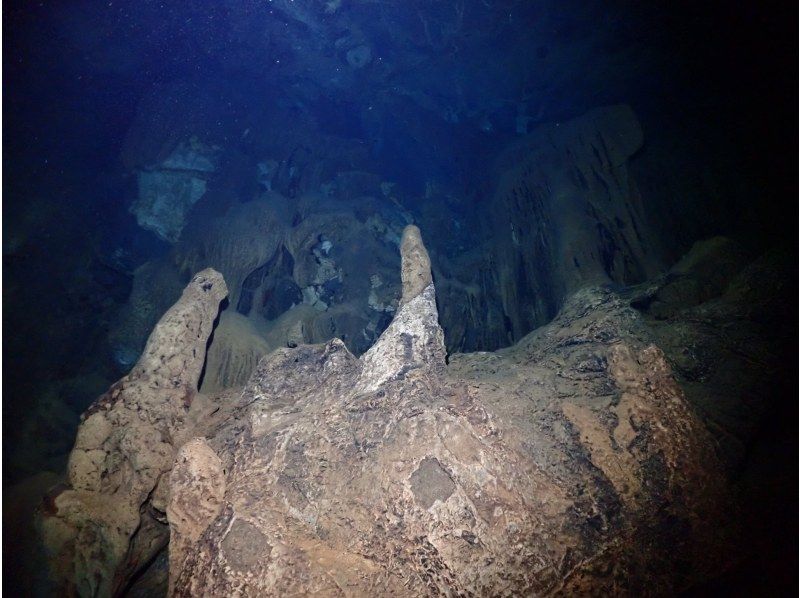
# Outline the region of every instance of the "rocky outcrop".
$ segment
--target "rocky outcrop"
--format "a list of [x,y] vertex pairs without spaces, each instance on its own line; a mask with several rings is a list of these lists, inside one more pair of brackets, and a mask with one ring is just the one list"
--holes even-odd
[[431,264],[429,255],[422,241],[418,226],[410,225],[404,231],[401,243],[401,253],[403,257],[401,265],[402,296],[400,302],[401,306],[407,304],[423,292],[432,283]]
[[629,162],[644,144],[640,123],[629,106],[619,105],[594,109],[577,118],[542,125],[510,145],[495,159],[490,190],[485,191],[485,203],[472,199],[479,207],[479,216],[470,215],[463,224],[433,221],[435,230],[448,230],[432,242],[440,294],[447,299],[441,313],[450,352],[495,349],[513,344],[530,331],[552,320],[570,294],[587,286],[609,283],[628,285],[645,281],[661,271],[663,252],[650,229],[636,184],[629,172]]
[[[221,280],[206,272],[198,276],[155,331],[138,366],[86,414],[71,461],[70,487],[51,498],[42,526],[61,583],[88,594],[120,590],[164,544],[164,512],[169,526],[169,593],[174,596],[298,594],[407,595],[669,595],[720,569],[732,556],[720,549],[729,540],[731,511],[713,439],[696,416],[641,315],[624,296],[606,286],[592,286],[572,294],[556,318],[506,350],[452,356],[447,362],[428,256],[417,228],[409,225],[401,239],[403,298],[390,326],[359,360],[339,341],[276,349],[261,360],[241,393],[210,397],[181,391],[199,376],[203,353],[197,351],[222,296]],[[160,365],[177,314],[195,313],[204,333],[184,335],[185,374],[175,383],[172,358]],[[102,546],[104,559],[87,558]],[[219,292],[202,297],[206,284]],[[138,382],[151,372],[149,387]]]
[[[172,523],[169,551],[169,564],[172,571],[179,567],[187,551],[200,540],[200,536],[209,524],[220,512],[225,494],[225,477],[222,462],[203,439],[195,438],[187,443],[181,448],[170,476],[170,497],[166,515]],[[203,495],[204,501],[198,504],[191,499],[199,494]],[[263,547],[257,545],[246,547],[250,550],[263,550]],[[174,576],[170,581],[169,591],[171,595],[174,589]]]
[[285,231],[285,225],[279,217],[279,206],[269,201],[257,200],[235,205],[222,216],[196,225],[188,239],[183,241],[174,254],[174,261],[181,270],[193,272],[202,267],[210,266],[222,273],[230,289],[229,302],[234,306],[238,305],[243,283],[249,274],[266,263],[279,247]]
[[435,293],[430,270],[430,259],[422,241],[418,227],[410,224],[404,231],[401,244],[402,260],[401,270],[402,286],[402,296],[399,308],[392,322],[376,343],[362,357],[363,369],[356,386],[358,393],[373,393],[393,380],[409,380],[422,376],[423,381],[441,375],[445,364],[444,336],[438,322]]
[[669,271],[644,285],[632,302],[634,306],[657,320],[666,320],[690,308],[698,306],[724,294],[727,287],[749,260],[747,254],[742,247],[730,239],[723,237],[714,237],[696,243]]
[[[337,336],[357,355],[369,348],[391,320],[399,299],[398,257],[396,247],[403,229],[395,208],[387,201],[363,197],[332,204],[318,195],[303,196],[293,203],[277,192],[268,192],[256,200],[232,205],[220,215],[192,218],[187,227],[187,234],[174,247],[169,255],[146,263],[135,271],[130,299],[115,315],[109,336],[112,357],[121,371],[127,371],[134,363],[159,314],[173,302],[192,273],[209,266],[222,273],[230,290],[226,309],[248,319],[229,317],[211,345],[207,381],[222,385],[243,385],[265,346],[271,349],[301,342],[320,343]],[[239,343],[224,331],[229,323],[242,333]],[[351,188],[359,177],[350,177]]]
[[781,373],[788,370],[794,343],[794,330],[785,324],[794,318],[794,307],[788,299],[787,291],[793,266],[787,254],[773,251],[750,261],[744,249],[728,238],[716,237],[698,243],[669,271],[648,283],[634,287],[627,292],[632,306],[642,314],[659,346],[664,350],[684,390],[708,429],[712,431],[727,471],[738,471],[747,458],[755,436],[768,419],[787,409],[784,397],[794,396]]
[[[544,125],[507,150],[496,164],[501,178],[494,199],[498,245],[496,277],[503,307],[516,338],[550,320],[569,294],[587,285],[609,282],[628,284],[642,281],[655,274],[660,264],[657,251],[651,246],[635,183],[628,175],[627,162],[642,145],[643,135],[637,118],[628,106],[615,106],[593,110],[571,121]],[[524,297],[536,297],[533,305]]]
[[164,240],[173,243],[177,241],[185,225],[187,216],[193,207],[206,193],[206,178],[216,170],[216,148],[208,147],[200,142],[195,137],[186,142],[180,143],[161,163],[138,172],[138,197],[129,210],[136,216],[138,224],[144,228],[152,231]]
[[205,348],[221,303],[227,294],[225,282],[217,272],[209,269],[195,275],[176,304],[165,313],[151,334],[143,353],[130,373],[115,384],[89,408],[83,417],[69,462],[67,484],[53,489],[43,505],[41,526],[45,546],[50,556],[57,593],[91,596],[112,595],[123,590],[135,572],[162,549],[168,539],[164,525],[167,496],[167,474],[171,469],[189,411],[197,395],[197,386],[205,360]]
[[154,260],[145,263],[134,271],[132,289],[127,301],[115,314],[108,337],[113,361],[121,373],[127,373],[138,360],[150,333],[160,317],[178,298],[186,281],[182,280],[178,270],[169,260]]
[[415,228],[403,235],[404,301],[389,328],[359,361],[338,341],[275,351],[260,364],[242,394],[240,414],[220,427],[238,430],[195,441],[183,450],[171,479],[172,513],[186,513],[196,504],[210,504],[200,512],[171,518],[170,586],[175,595],[323,593],[430,595],[441,593],[487,594],[666,593],[677,591],[716,564],[712,530],[722,486],[711,440],[699,423],[637,313],[610,290],[596,287],[572,296],[556,320],[506,351],[458,356],[447,367],[432,283],[420,289],[414,282],[424,278],[429,264]]

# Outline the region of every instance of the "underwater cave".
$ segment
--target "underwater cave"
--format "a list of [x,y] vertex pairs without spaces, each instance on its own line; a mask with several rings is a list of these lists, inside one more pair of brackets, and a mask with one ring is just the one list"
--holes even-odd
[[7,0],[3,7],[3,589],[13,596],[633,596],[794,595],[798,586],[798,306],[798,13],[789,3],[545,0],[246,0],[181,2],[72,0],[35,3]]

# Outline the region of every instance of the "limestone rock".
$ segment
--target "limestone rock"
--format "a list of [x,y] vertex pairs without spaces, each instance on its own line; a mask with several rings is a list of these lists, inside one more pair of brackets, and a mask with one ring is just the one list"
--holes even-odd
[[[131,296],[113,318],[109,341],[112,355],[121,372],[128,371],[140,353],[144,343],[157,318],[176,299],[190,274],[209,265],[219,271],[228,283],[230,310],[248,318],[271,350],[291,342],[323,342],[338,336],[356,355],[368,350],[388,324],[399,300],[398,257],[394,240],[386,237],[396,229],[396,221],[380,230],[372,229],[367,218],[390,210],[385,199],[358,198],[352,206],[346,197],[332,205],[312,196],[303,196],[292,202],[277,192],[270,192],[253,201],[235,204],[217,214],[195,212],[187,224],[186,233],[166,257],[148,262],[136,270]],[[208,371],[220,373],[219,367],[232,356],[232,337],[224,332],[236,318],[230,317],[220,329],[215,342],[227,341],[227,346],[211,346]],[[243,383],[262,350],[252,351],[257,343],[250,342],[247,349],[240,343],[234,352],[252,364],[239,369],[246,362],[237,360],[239,373],[216,380],[213,384]],[[354,187],[370,184],[377,187],[380,176],[345,171],[341,180]],[[298,328],[291,341],[280,331],[288,326]],[[254,339],[253,331],[247,331],[242,338]],[[372,285],[375,276],[381,284]]]
[[83,416],[68,468],[68,485],[54,490],[42,512],[41,526],[45,546],[51,556],[52,574],[61,593],[85,595],[110,595],[121,590],[142,564],[147,562],[165,545],[167,538],[163,523],[166,500],[166,474],[170,471],[177,447],[176,442],[197,393],[197,385],[205,360],[205,350],[221,302],[227,294],[227,288],[220,274],[208,268],[194,276],[177,303],[166,312],[153,331],[140,358],[130,373],[115,384],[91,406]]
[[233,206],[226,214],[209,222],[199,223],[175,251],[175,261],[182,270],[195,271],[202,267],[212,267],[221,272],[230,288],[229,302],[234,306],[238,304],[244,281],[249,274],[267,262],[276,253],[284,234],[284,227],[269,201],[256,200]]
[[140,170],[137,175],[138,187],[138,197],[129,210],[135,215],[140,226],[155,233],[164,240],[173,243],[178,240],[186,222],[187,216],[195,204],[202,198],[206,191],[206,177],[217,169],[217,152],[219,148],[207,146],[194,137],[187,141],[181,142],[157,165]]
[[[506,351],[456,356],[447,367],[431,283],[399,309],[392,324],[361,360],[352,356],[340,341],[275,351],[262,361],[243,392],[239,415],[224,422],[208,443],[226,471],[222,506],[193,544],[181,543],[180,562],[171,561],[175,596],[342,593],[357,595],[540,595],[675,593],[719,564],[716,522],[722,485],[711,439],[694,416],[661,351],[654,347],[640,316],[608,288],[595,287],[573,295],[555,321]],[[194,484],[181,484],[176,490],[194,489],[194,502],[204,501],[211,491]],[[422,264],[406,242],[402,258],[406,267]],[[170,526],[182,538],[181,522]],[[413,277],[403,289],[411,294]]]
[[181,142],[161,164],[161,168],[166,170],[181,171],[191,171],[199,173],[211,173],[217,170],[219,147],[210,147],[200,142],[196,137],[192,137],[186,142]]
[[184,285],[178,270],[169,260],[162,259],[147,262],[134,271],[132,290],[127,302],[114,317],[109,335],[109,342],[113,359],[121,373],[127,373],[135,364],[141,354],[147,339],[160,317],[180,296]]
[[[336,337],[342,339],[350,350],[360,355],[370,347],[389,322],[388,315],[396,305],[399,296],[398,263],[396,247],[374,231],[356,215],[340,210],[326,212],[320,209],[293,228],[287,239],[286,247],[293,259],[293,281],[303,290],[305,306],[314,308],[297,314],[302,316],[306,342],[317,343]],[[382,280],[379,291],[374,290],[371,277],[377,275]],[[377,302],[369,303],[371,295]],[[382,310],[375,309],[380,304]]]
[[219,323],[214,332],[213,338],[208,350],[205,371],[200,390],[206,394],[215,394],[225,389],[244,386],[260,359],[273,349],[284,344],[270,346],[265,338],[261,336],[251,321],[230,309],[221,314]]
[[703,303],[722,294],[730,282],[748,260],[745,251],[731,240],[723,237],[714,237],[694,244],[690,251],[663,276],[647,284],[642,294],[633,300],[634,307],[646,310],[650,316],[660,319],[665,319],[683,310]]
[[[465,259],[451,265],[442,261],[436,279],[443,282],[439,294],[447,299],[443,319],[450,349],[467,352],[477,346],[492,348],[506,346],[553,318],[567,297],[583,287],[611,282],[626,285],[642,282],[662,271],[659,247],[654,246],[635,180],[629,175],[629,162],[643,145],[642,126],[629,106],[619,105],[595,109],[571,120],[542,125],[504,150],[494,165],[495,187],[490,206],[491,236],[478,253],[482,260]],[[481,292],[459,292],[464,284]]]
[[[517,335],[551,319],[567,295],[584,286],[612,281],[624,284],[639,282],[654,274],[659,265],[654,249],[647,244],[647,230],[635,184],[627,173],[627,161],[641,147],[643,136],[639,122],[630,108],[624,105],[597,109],[571,121],[543,126],[507,150],[497,165],[503,172],[496,195],[498,238],[505,239],[498,253],[498,288],[504,296],[503,305]],[[514,295],[539,296],[533,314],[519,311]]]
[[401,243],[402,261],[401,278],[403,286],[403,294],[401,300],[401,305],[406,304],[419,294],[432,283],[430,258],[422,242],[419,228],[410,224],[404,231]]
[[[179,451],[175,465],[170,475],[170,497],[166,513],[172,527],[169,548],[171,569],[176,570],[185,557],[185,551],[197,543],[203,533],[220,511],[225,491],[225,480],[221,461],[203,439],[197,438],[186,443]],[[171,590],[175,583],[170,583]],[[204,500],[198,501],[199,496]]]
[[[241,392],[208,397],[196,393],[189,409],[179,400],[200,374],[203,351],[224,288],[217,273],[199,274],[155,330],[137,367],[90,410],[81,428],[71,462],[70,487],[53,493],[41,527],[63,586],[88,594],[113,592],[132,580],[139,562],[150,562],[165,545],[164,517],[169,525],[169,591],[172,596],[324,594],[379,595],[674,595],[729,563],[736,511],[728,499],[714,441],[695,414],[645,320],[626,295],[607,286],[592,286],[569,295],[556,318],[506,350],[453,356],[447,363],[427,254],[417,228],[408,227],[401,245],[404,302],[374,346],[358,360],[338,338],[323,344],[278,348],[261,359]],[[176,347],[169,355],[158,348]]]
[[[792,393],[788,389],[784,391],[778,376],[794,343],[793,328],[784,324],[793,318],[794,308],[786,291],[794,265],[782,252],[771,252],[747,263],[745,252],[729,239],[717,237],[697,244],[669,272],[655,280],[631,289],[628,296],[631,305],[643,315],[660,347],[665,352],[687,396],[709,430],[713,432],[727,471],[736,471],[743,465],[758,429],[766,418],[783,408],[778,398]],[[765,375],[774,382],[767,385],[763,383]]]
[[164,240],[173,243],[177,241],[184,226],[188,212],[206,192],[206,180],[184,172],[160,171],[143,171],[138,174],[138,197],[131,207],[131,212],[135,215],[140,226],[155,233]]
[[400,306],[391,324],[373,347],[363,355],[364,368],[357,387],[363,392],[373,392],[391,380],[399,380],[420,374],[424,377],[442,373],[445,362],[444,336],[438,322],[435,292],[431,277],[430,260],[421,238],[418,227],[410,225],[404,230],[401,247],[401,259],[402,297]]

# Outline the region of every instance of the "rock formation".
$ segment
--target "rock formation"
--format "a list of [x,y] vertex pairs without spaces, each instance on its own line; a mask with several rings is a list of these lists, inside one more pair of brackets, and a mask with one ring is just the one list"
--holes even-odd
[[[774,539],[794,511],[785,460],[793,454],[795,396],[793,287],[797,264],[760,253],[791,242],[793,220],[780,199],[795,192],[790,94],[779,92],[786,73],[774,63],[788,41],[783,10],[752,2],[743,21],[741,11],[720,11],[707,3],[589,3],[578,0],[409,0],[275,0],[267,2],[187,3],[165,9],[160,3],[110,3],[100,11],[87,2],[9,11],[11,85],[3,263],[6,336],[4,480],[13,501],[25,500],[54,474],[67,484],[50,527],[67,539],[57,551],[68,586],[132,594],[167,583],[169,518],[197,523],[213,515],[168,505],[169,465],[145,473],[139,461],[171,460],[186,445],[175,483],[201,476],[225,481],[208,505],[225,505],[231,486],[228,438],[247,438],[251,376],[285,375],[275,355],[306,355],[311,345],[341,340],[361,373],[347,380],[343,401],[406,381],[412,413],[422,390],[445,404],[467,383],[481,386],[472,398],[507,439],[517,435],[557,487],[577,483],[593,492],[575,511],[612,509],[605,497],[657,491],[628,473],[646,454],[639,444],[625,447],[629,389],[613,362],[643,377],[660,362],[644,349],[657,346],[714,447],[718,460],[763,542],[731,541],[781,568],[794,555]],[[139,449],[111,434],[100,449],[77,447],[71,463],[77,468],[119,469],[97,496],[108,506],[123,501],[108,484],[137,489],[130,505],[103,516],[123,522],[86,531],[65,512],[90,513],[95,495],[65,478],[82,412],[139,362],[151,332],[197,273],[208,267],[220,273],[228,289],[207,342],[196,345],[204,360],[184,422],[152,444],[165,454],[130,457]],[[426,480],[454,488],[450,506],[470,479],[443,455],[424,452],[408,476],[423,505],[439,505]],[[401,235],[409,223],[422,229],[431,266],[402,296]],[[547,335],[562,326],[569,344],[606,320],[616,354],[599,342],[551,347]],[[11,525],[4,546],[5,561],[38,565],[18,552],[28,527]],[[115,430],[138,417],[160,421],[161,409],[131,407],[109,414]],[[173,558],[190,553],[202,538],[177,530]],[[577,564],[604,540],[593,536],[564,562]],[[644,529],[655,525],[622,510],[612,521]],[[93,578],[87,556],[69,556],[75,549],[103,554]],[[778,578],[748,564],[738,570],[753,579]],[[643,426],[630,425],[646,439],[657,433],[662,420]],[[568,347],[590,351],[581,367],[569,360]],[[326,435],[328,416],[302,404]],[[14,564],[3,586],[12,595],[30,594],[14,587]],[[492,402],[486,381],[495,378],[503,398]],[[727,235],[700,244],[674,268],[667,270],[698,240]],[[317,388],[331,414],[342,409]],[[159,473],[158,492],[139,498]],[[101,419],[88,416],[81,438]],[[355,422],[354,435],[377,443]],[[599,441],[601,430],[614,430],[607,445]],[[102,548],[83,548],[94,533]],[[662,563],[682,577],[682,564]],[[606,479],[607,496],[591,483]]]
[[182,270],[192,272],[206,266],[213,267],[224,275],[230,291],[229,302],[234,305],[238,304],[243,282],[249,274],[267,262],[279,247],[284,231],[284,227],[276,214],[278,208],[271,202],[258,200],[235,205],[223,216],[193,229],[190,238],[184,241],[174,255],[174,260]]
[[[497,290],[516,337],[551,319],[569,294],[587,285],[613,281],[624,285],[642,281],[655,273],[659,264],[656,251],[649,245],[647,230],[635,185],[627,173],[627,161],[642,145],[643,137],[639,122],[628,106],[614,106],[595,110],[568,122],[544,125],[504,152],[497,165],[501,181],[495,196],[499,247],[497,251]],[[519,299],[526,296],[538,298],[532,306]]]
[[[264,181],[266,162],[233,166],[228,164],[210,184],[207,198],[200,199],[186,217],[185,232],[167,259],[181,274],[178,287],[194,272],[209,265],[222,273],[229,286],[231,305],[242,314],[274,320],[294,304],[304,303],[317,309],[302,314],[305,342],[324,342],[338,336],[357,356],[369,348],[387,324],[397,300],[395,246],[403,225],[414,222],[428,230],[442,231],[432,242],[439,296],[445,299],[440,318],[450,352],[496,349],[513,343],[536,327],[550,321],[569,294],[587,285],[612,281],[623,284],[639,283],[657,273],[664,255],[650,230],[628,164],[644,143],[641,125],[629,106],[619,105],[595,109],[577,118],[541,125],[509,145],[487,170],[484,198],[464,199],[463,192],[428,179],[424,198],[415,197],[367,170],[345,169],[339,153],[324,143],[307,150],[304,129],[282,132],[280,139],[271,137],[258,152],[282,158],[270,161],[268,185]],[[183,139],[160,162],[183,168],[211,168],[215,163],[193,148],[206,147]],[[128,341],[125,346],[141,345],[153,321],[130,322],[131,306],[125,306],[111,333],[120,336],[119,328],[139,331],[137,343]],[[369,277],[355,276],[366,268],[390,284],[382,286],[376,310],[370,302]],[[164,303],[159,285],[153,285],[151,303]],[[354,153],[350,161],[366,169],[371,163]],[[234,193],[247,180],[253,189]],[[413,214],[405,210],[397,197],[410,204]],[[228,150],[226,160],[236,163]],[[167,268],[150,264],[150,270]]]
[[[380,214],[396,210],[386,199],[344,196],[337,206],[316,195],[303,196],[292,202],[277,192],[268,192],[256,200],[233,205],[216,216],[193,217],[187,225],[186,234],[165,257],[149,261],[134,271],[132,292],[127,303],[117,311],[111,327],[109,343],[115,363],[124,372],[132,366],[157,318],[179,295],[182,286],[195,271],[209,266],[223,274],[229,289],[228,309],[215,343],[225,342],[225,346],[212,346],[205,380],[226,388],[243,385],[265,347],[272,349],[296,342],[323,342],[335,337],[341,338],[352,352],[360,354],[367,350],[388,324],[399,300],[398,258],[396,248],[403,225]],[[340,187],[356,191],[358,179],[379,185],[369,176],[343,178]],[[234,342],[226,328],[235,327],[242,342]],[[233,318],[233,311],[248,319]]]
[[116,314],[108,339],[114,361],[122,373],[126,373],[136,363],[150,333],[160,317],[174,302],[180,296],[183,286],[178,269],[167,260],[154,260],[144,264],[133,272],[132,290],[128,300]]
[[42,534],[51,560],[57,591],[87,596],[113,595],[124,590],[132,575],[162,549],[167,540],[164,523],[167,494],[167,475],[172,467],[189,411],[197,395],[197,386],[205,360],[205,351],[221,302],[227,294],[225,282],[217,272],[209,269],[195,275],[178,301],[161,319],[150,336],[143,354],[129,374],[117,382],[84,413],[68,466],[68,484],[53,489],[43,505]]
[[[353,356],[340,340],[275,350],[261,361],[241,393],[183,402],[193,395],[204,343],[225,287],[211,272],[198,275],[155,331],[139,364],[86,414],[71,461],[70,488],[50,498],[42,524],[57,574],[66,586],[88,594],[118,591],[163,544],[163,512],[169,524],[169,590],[174,596],[300,594],[409,595],[671,594],[724,564],[718,545],[727,531],[720,516],[727,508],[721,471],[712,440],[695,415],[642,318],[623,296],[602,285],[573,293],[555,320],[504,351],[446,357],[427,252],[415,227],[407,227],[401,242],[403,299],[391,324],[361,360]],[[191,314],[203,333],[185,336],[182,348],[167,333],[176,313]],[[186,371],[177,379],[170,359],[162,366],[163,342],[186,361]],[[102,550],[105,557],[97,563],[85,557]]]
[[206,365],[200,388],[204,394],[218,394],[226,389],[244,386],[260,359],[277,346],[285,346],[285,342],[271,346],[258,332],[250,320],[230,309],[220,315],[220,321],[214,332],[212,341],[208,348]]
[[706,426],[713,434],[727,472],[739,471],[747,457],[759,428],[787,407],[780,397],[792,395],[780,373],[786,366],[794,341],[794,328],[785,324],[794,317],[794,307],[788,299],[786,291],[792,267],[788,255],[774,251],[750,260],[744,250],[729,239],[717,237],[696,244],[673,268],[658,278],[630,290],[630,302],[644,317],[658,345],[666,353],[687,396]]
[[176,242],[180,236],[188,214],[194,205],[202,198],[206,191],[206,178],[216,170],[216,150],[199,142],[196,138],[192,138],[189,143],[183,143],[176,147],[159,165],[138,172],[138,197],[130,208],[140,226],[152,231],[165,241]]
[[[479,226],[486,240],[455,251],[447,244],[455,234],[441,235],[431,244],[436,257],[440,295],[447,298],[441,316],[452,353],[506,347],[537,327],[549,322],[572,293],[587,286],[611,282],[628,285],[642,282],[655,275],[662,267],[663,252],[650,228],[635,181],[629,174],[629,161],[643,146],[643,134],[639,120],[628,105],[618,105],[594,109],[574,119],[541,125],[506,148],[493,163],[493,191],[487,194],[483,215],[488,226]],[[444,222],[430,225],[436,230],[446,229]]]

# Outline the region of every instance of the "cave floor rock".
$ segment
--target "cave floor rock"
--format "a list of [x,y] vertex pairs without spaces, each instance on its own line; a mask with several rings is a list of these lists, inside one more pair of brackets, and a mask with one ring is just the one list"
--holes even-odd
[[[243,390],[209,398],[195,391],[199,369],[186,378],[192,400],[166,410],[158,401],[138,399],[127,407],[160,430],[164,450],[153,457],[152,445],[121,441],[92,445],[92,470],[120,470],[113,487],[99,479],[91,488],[73,464],[68,485],[50,497],[41,521],[58,589],[102,596],[142,583],[142,572],[168,542],[170,596],[225,595],[672,595],[720,572],[738,556],[734,553],[736,508],[730,500],[716,443],[685,395],[643,315],[624,294],[607,285],[586,288],[570,296],[555,319],[505,350],[446,356],[428,257],[415,226],[406,228],[402,244],[403,300],[390,326],[361,358],[354,357],[341,341],[279,349],[262,358]],[[71,463],[87,450],[88,430],[103,418],[105,436],[117,439],[123,420],[113,417],[118,404],[101,399],[85,417]],[[108,546],[117,547],[101,561],[90,558]],[[126,528],[107,514],[122,512]],[[198,348],[196,337],[179,352]],[[201,296],[197,313],[209,314]],[[163,559],[155,571],[163,579]]]

